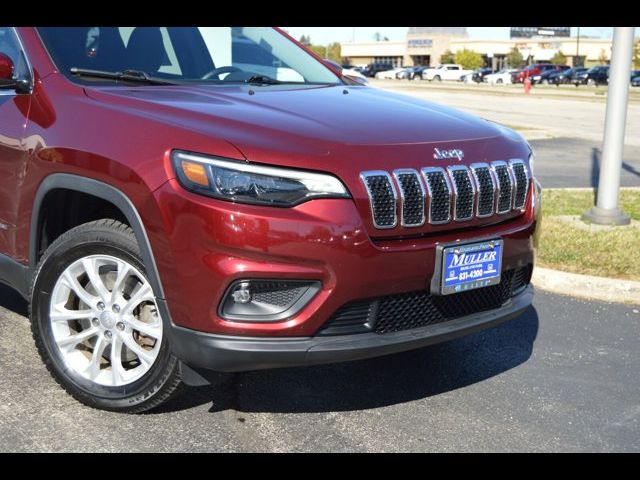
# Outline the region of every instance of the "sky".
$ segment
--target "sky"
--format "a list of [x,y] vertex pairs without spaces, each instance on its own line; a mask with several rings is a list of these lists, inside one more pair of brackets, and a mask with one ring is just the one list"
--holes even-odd
[[[342,43],[354,41],[359,42],[373,41],[374,35],[378,31],[382,36],[386,36],[391,40],[404,40],[409,27],[282,27],[297,39],[302,35],[310,35],[313,44],[327,44],[336,41]],[[471,39],[509,39],[509,27],[467,27],[467,31]],[[613,27],[580,27],[580,34],[602,38],[612,38]],[[572,36],[576,35],[576,27],[572,27]],[[640,26],[636,30],[636,36],[640,35]]]

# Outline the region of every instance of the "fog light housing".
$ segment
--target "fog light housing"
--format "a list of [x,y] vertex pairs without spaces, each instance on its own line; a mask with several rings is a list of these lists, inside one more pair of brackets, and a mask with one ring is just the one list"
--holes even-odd
[[317,281],[293,280],[245,279],[234,281],[226,291],[218,311],[219,316],[227,320],[257,322],[271,322],[280,321],[292,317],[308,304],[321,288],[321,283]]

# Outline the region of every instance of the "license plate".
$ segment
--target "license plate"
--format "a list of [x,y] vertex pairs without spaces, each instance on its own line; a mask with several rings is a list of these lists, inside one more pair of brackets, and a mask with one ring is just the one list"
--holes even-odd
[[501,239],[486,241],[443,248],[442,269],[441,294],[446,295],[499,284],[501,275],[501,266],[503,243]]

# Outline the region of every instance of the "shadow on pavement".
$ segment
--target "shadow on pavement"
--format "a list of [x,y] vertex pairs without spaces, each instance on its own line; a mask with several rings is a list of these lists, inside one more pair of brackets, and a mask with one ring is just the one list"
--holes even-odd
[[28,317],[28,304],[18,292],[7,286],[0,283],[0,307],[10,310],[25,317]]
[[215,385],[186,389],[182,395],[155,410],[151,414],[182,410],[210,403],[210,413],[232,409],[243,412],[300,413],[357,410],[375,408],[408,402],[450,391],[476,383],[516,367],[530,358],[538,330],[539,322],[536,310],[531,306],[522,316],[491,329],[445,343],[403,353],[362,361],[312,367],[259,371],[236,374],[221,374]]

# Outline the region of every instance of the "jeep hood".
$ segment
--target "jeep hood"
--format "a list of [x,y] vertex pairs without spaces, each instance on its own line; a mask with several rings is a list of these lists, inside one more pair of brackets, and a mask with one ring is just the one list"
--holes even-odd
[[152,118],[230,141],[242,149],[243,145],[277,145],[298,143],[322,145],[325,150],[333,145],[410,145],[483,139],[501,135],[501,130],[493,124],[477,117],[437,104],[369,87],[276,85],[272,86],[162,86],[85,88],[88,97],[107,102],[110,107],[130,109],[130,113]]

